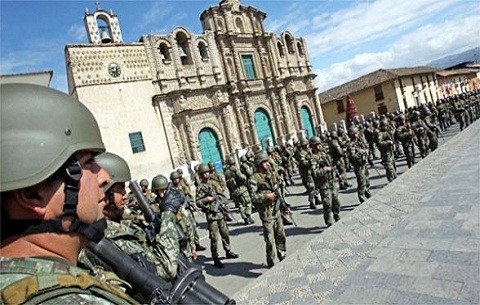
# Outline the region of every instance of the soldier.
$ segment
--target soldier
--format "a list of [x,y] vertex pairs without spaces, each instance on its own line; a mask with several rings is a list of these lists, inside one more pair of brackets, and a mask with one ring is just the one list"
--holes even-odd
[[[28,304],[49,303],[53,304],[86,303],[101,303],[130,304],[136,302],[120,290],[104,282],[100,282],[83,270],[75,266],[80,252],[90,241],[99,242],[107,225],[102,211],[106,201],[102,186],[109,183],[110,177],[95,162],[94,157],[105,150],[97,123],[93,115],[83,104],[66,94],[46,87],[28,84],[2,84],[0,88],[1,118],[0,138],[2,155],[0,159],[1,233],[0,281],[1,303]],[[30,282],[43,284],[32,290]],[[77,285],[79,277],[85,285]]]
[[[188,240],[187,254],[191,254],[191,258],[192,257],[196,258],[196,251],[205,250],[205,248],[200,245],[198,232],[196,226],[196,222],[194,217],[193,212],[197,208],[194,201],[193,201],[192,197],[185,196],[186,200],[182,204],[177,215],[177,220]],[[184,188],[181,184],[181,179],[182,177],[178,171],[179,170],[171,171],[170,178],[169,190],[175,190],[180,192],[185,195]]]
[[316,209],[314,200],[315,196],[314,195],[315,187],[313,179],[311,173],[311,165],[310,161],[311,157],[311,153],[308,146],[309,144],[308,140],[301,138],[299,142],[299,149],[296,156],[298,161],[299,171],[301,178],[303,184],[306,189],[306,193],[308,194],[310,209]]
[[212,255],[214,262],[214,266],[218,268],[223,268],[224,266],[220,260],[217,247],[218,241],[218,235],[221,235],[223,247],[226,253],[226,258],[239,258],[238,254],[231,251],[228,228],[226,223],[224,214],[219,206],[220,205],[225,204],[221,201],[225,200],[225,196],[222,192],[221,186],[215,181],[210,179],[210,167],[206,164],[200,164],[199,169],[199,173],[202,180],[198,187],[196,199],[197,206],[201,208],[206,215],[208,226],[211,250]]
[[324,218],[326,224],[329,228],[333,224],[333,220],[338,221],[340,220],[340,202],[338,196],[338,191],[334,177],[334,173],[333,162],[330,156],[326,153],[322,153],[321,142],[314,138],[311,142],[316,151],[321,152],[315,156],[315,164],[312,168],[312,175],[315,182],[315,187],[319,190],[322,201]]
[[[95,158],[96,162],[107,172],[111,179],[109,183],[104,186],[107,202],[104,212],[108,225],[104,236],[137,261],[148,268],[153,273],[170,282],[174,280],[177,274],[179,247],[177,232],[174,224],[176,220],[174,213],[163,213],[160,222],[160,230],[152,240],[148,240],[146,233],[143,229],[132,221],[123,219],[125,202],[128,198],[125,187],[125,182],[131,180],[130,170],[128,164],[119,156],[113,153],[105,152]],[[102,266],[104,270],[108,270],[108,266],[101,264],[89,250],[84,250],[79,257],[79,261],[85,266],[94,272],[98,271],[98,266]],[[177,210],[181,203],[170,198],[170,203]]]
[[240,168],[241,172],[245,175],[246,175],[248,179],[255,173],[256,169],[252,159],[253,157],[253,152],[249,150],[247,153],[240,158],[241,163]]
[[231,156],[232,157],[227,158],[227,166],[225,172],[225,178],[228,189],[231,195],[236,207],[238,208],[245,225],[253,224],[254,222],[251,216],[252,212],[252,204],[247,185],[248,185],[248,180],[246,176],[239,170],[235,163],[235,158]]
[[330,154],[333,160],[333,163],[336,170],[336,174],[338,179],[340,190],[346,190],[350,185],[347,181],[346,172],[345,153],[341,144],[339,136],[337,134],[334,130],[331,134],[330,149]]
[[347,152],[348,157],[353,167],[357,182],[357,193],[360,203],[362,203],[367,199],[371,197],[370,188],[369,174],[367,166],[368,150],[363,141],[358,136],[359,132],[357,128],[353,127],[349,131],[350,143]]
[[274,189],[277,184],[281,182],[279,177],[275,172],[271,171],[268,154],[264,151],[260,151],[255,156],[255,161],[258,171],[253,175],[249,181],[249,186],[252,199],[258,210],[260,218],[262,222],[264,239],[266,244],[266,258],[268,267],[274,266],[275,252],[274,245],[276,249],[277,256],[280,261],[284,259],[286,254],[286,237],[280,210],[275,208],[275,203],[277,199]]
[[406,121],[404,114],[400,114],[397,120],[397,127],[395,132],[394,137],[399,140],[402,146],[404,154],[406,158],[408,168],[411,168],[415,163],[415,155],[414,142],[415,134]]
[[428,128],[420,118],[420,112],[418,111],[413,111],[411,115],[411,127],[415,134],[415,136],[416,144],[419,149],[421,157],[423,158],[427,156],[429,152],[428,147],[428,141],[427,130]]
[[[317,165],[319,161],[322,157],[321,142],[322,144],[320,137],[316,136],[312,136],[309,140],[310,150],[311,148],[310,163],[311,168],[309,172],[313,173],[315,172]],[[309,194],[310,208],[316,209],[315,205],[319,205],[322,201],[321,200],[319,191],[314,179],[313,178],[314,184],[314,190]],[[314,202],[313,208],[312,206],[312,202]]]
[[381,153],[381,157],[384,167],[385,165],[387,180],[390,182],[394,180],[397,176],[396,171],[394,151],[394,144],[393,137],[388,129],[388,123],[385,119],[380,122],[380,131],[377,136],[377,144]]

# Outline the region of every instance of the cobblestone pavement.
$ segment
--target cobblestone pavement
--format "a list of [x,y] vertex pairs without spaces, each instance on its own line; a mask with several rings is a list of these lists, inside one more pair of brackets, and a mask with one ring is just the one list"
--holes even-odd
[[[454,137],[391,183],[381,188],[368,200],[344,216],[340,222],[310,239],[304,246],[295,249],[286,259],[247,284],[233,295],[238,304],[465,304],[478,304],[480,300],[479,294],[480,212],[480,153],[479,120]],[[257,244],[258,251],[263,251],[263,245]]]

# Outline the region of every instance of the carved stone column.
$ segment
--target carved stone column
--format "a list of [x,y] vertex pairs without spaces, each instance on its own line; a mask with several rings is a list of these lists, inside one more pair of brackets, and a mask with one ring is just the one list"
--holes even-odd
[[288,107],[287,102],[288,104],[285,88],[281,88],[279,91],[280,104],[283,117],[285,118],[286,131],[288,136],[294,135],[295,131],[295,126],[293,126]]

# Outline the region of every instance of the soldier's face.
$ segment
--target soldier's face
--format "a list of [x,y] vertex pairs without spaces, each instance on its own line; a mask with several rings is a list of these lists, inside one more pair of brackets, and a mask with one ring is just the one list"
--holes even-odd
[[208,180],[210,177],[210,172],[205,172],[201,174],[203,179]]
[[167,191],[167,189],[161,189],[155,192],[155,194],[161,199],[163,199]]
[[261,163],[261,168],[266,171],[270,170],[270,164],[268,160],[266,160]]
[[128,199],[128,197],[125,186],[125,183],[117,183],[112,186],[113,187],[114,195],[114,203],[115,207],[123,213],[123,212],[125,208],[125,204]]

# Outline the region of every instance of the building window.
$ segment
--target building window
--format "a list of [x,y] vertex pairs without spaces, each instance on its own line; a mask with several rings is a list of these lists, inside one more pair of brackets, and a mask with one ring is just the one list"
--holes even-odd
[[199,42],[198,47],[199,52],[202,60],[208,60],[209,56],[208,55],[208,50],[206,44],[203,42]]
[[282,46],[281,42],[278,42],[277,45],[278,51],[280,56],[283,57],[285,56],[283,45]]
[[243,65],[244,66],[245,76],[247,80],[253,80],[257,78],[256,75],[256,74],[253,61],[253,56],[251,55],[242,55],[242,59]]
[[376,85],[378,86],[374,86],[375,100],[377,101],[382,100],[384,99],[384,95],[383,93],[382,86],[380,85]]
[[143,139],[142,134],[141,132],[135,132],[133,133],[129,133],[130,143],[132,148],[132,152],[135,153],[137,153],[142,152],[146,150],[145,147]]
[[378,112],[380,116],[382,115],[386,115],[388,112],[387,106],[385,105],[381,105],[379,106],[378,107]]
[[342,99],[340,99],[336,101],[337,105],[337,112],[340,113],[344,113],[345,111],[345,107]]

